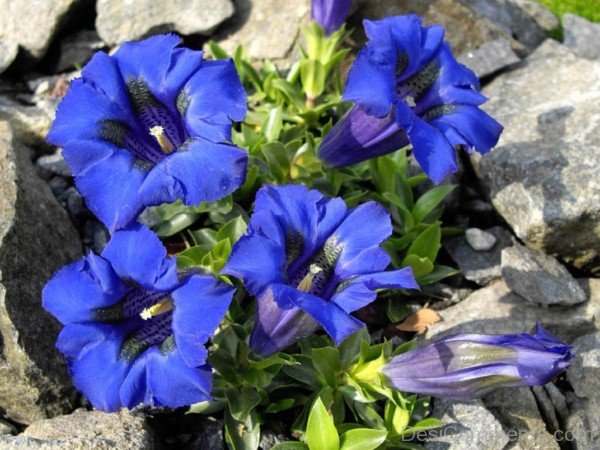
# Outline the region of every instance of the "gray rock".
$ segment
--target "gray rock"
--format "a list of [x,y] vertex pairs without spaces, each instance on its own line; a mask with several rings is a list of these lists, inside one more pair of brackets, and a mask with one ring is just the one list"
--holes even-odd
[[14,131],[15,137],[25,144],[36,147],[47,147],[48,145],[44,139],[50,129],[54,115],[54,113],[50,114],[46,111],[36,106],[25,105],[11,98],[0,95],[0,121],[8,121]]
[[457,57],[458,61],[470,68],[480,78],[486,77],[514,64],[520,61],[520,59],[510,46],[510,42],[504,38],[499,38],[494,40],[484,43],[477,48],[462,53]]
[[0,40],[6,42],[10,45],[18,45],[28,59],[38,60],[44,55],[53,38],[67,20],[78,13],[88,3],[84,0],[23,1],[7,0],[0,0]]
[[564,44],[570,48],[578,56],[590,59],[600,59],[600,45],[598,45],[598,36],[600,36],[600,24],[591,22],[574,14],[568,13],[563,16],[562,20],[564,40]]
[[208,35],[220,24],[233,15],[234,9],[230,0],[171,0],[167,2],[157,2],[153,0],[98,0],[96,7],[97,11],[96,28],[103,41],[110,45],[118,44],[128,40],[139,39],[154,34],[170,31],[174,31],[185,35],[194,34],[201,34]]
[[[550,398],[556,412],[558,420],[564,422],[568,416],[569,412],[567,406],[566,399],[562,392],[552,383],[547,383],[544,387],[545,392],[547,393]],[[534,393],[536,393],[536,389],[537,388],[533,387]]]
[[81,67],[89,61],[95,52],[104,48],[104,44],[95,30],[82,30],[77,33],[66,38],[60,42],[60,57],[55,67],[55,72],[63,72],[76,69],[78,66]]
[[236,0],[236,14],[228,25],[221,30],[212,38],[230,54],[233,54],[238,46],[242,45],[250,57],[258,59],[268,59],[273,61],[281,68],[288,68],[291,64],[291,57],[299,35],[299,27],[301,22],[305,22],[310,17],[310,0],[283,1],[278,0]]
[[[223,433],[224,423],[222,419],[216,419],[212,417],[204,417],[203,415],[197,414],[199,420],[195,421],[195,426],[192,428],[190,438],[185,440],[186,448],[195,449],[208,449],[221,450],[225,448],[224,443],[224,437]],[[183,445],[180,436],[180,440],[179,445]]]
[[86,221],[83,228],[83,241],[84,245],[95,253],[100,255],[111,236],[105,226],[95,219],[91,219]]
[[501,75],[482,91],[490,100],[483,107],[505,127],[497,148],[486,156],[473,156],[475,170],[495,207],[522,240],[532,247],[562,258],[578,267],[593,267],[600,258],[600,180],[597,173],[600,162],[598,147],[600,140],[600,111],[597,106],[600,101],[600,62],[578,58],[566,47],[549,39],[517,70]]
[[487,287],[478,290],[461,302],[444,310],[437,311],[443,320],[430,326],[425,336],[426,340],[437,339],[451,334],[462,333],[495,334],[507,334],[527,332],[532,332],[538,320],[548,331],[568,343],[584,334],[596,331],[598,322],[596,317],[600,303],[600,291],[594,280],[587,280],[593,288],[593,293],[588,301],[580,305],[569,307],[556,306],[548,307],[536,307],[521,297],[511,292],[504,281],[498,281]]
[[510,440],[524,450],[560,450],[559,445],[552,435],[546,429],[546,425],[541,415],[537,405],[536,399],[529,388],[525,387],[516,389],[512,388],[500,389],[482,398],[484,404],[502,424]]
[[136,450],[151,449],[155,448],[153,435],[141,413],[122,411],[118,413],[105,413],[97,411],[84,411],[32,423],[20,436],[5,438],[0,437],[0,447],[4,449],[51,449],[86,450],[90,449],[107,450],[111,449]]
[[37,166],[54,174],[64,177],[71,177],[72,175],[71,171],[69,167],[63,157],[60,148],[53,153],[53,154],[41,156],[36,162]]
[[6,70],[12,63],[16,57],[18,52],[18,45],[14,43],[10,42],[6,42],[0,39],[0,74]]
[[596,332],[582,336],[573,342],[573,347],[572,351],[576,356],[571,363],[567,371],[567,377],[576,395],[580,397],[589,398],[595,398],[600,404],[600,333]]
[[444,242],[444,247],[448,252],[452,258],[459,266],[465,278],[481,285],[486,285],[495,280],[501,278],[501,253],[504,248],[513,245],[514,239],[509,231],[501,227],[493,227],[484,231],[495,237],[497,241],[489,251],[475,251],[467,242],[465,236],[460,236],[449,239]]
[[463,0],[479,14],[492,22],[497,26],[505,31],[509,35],[513,36],[530,50],[534,49],[547,38],[549,32],[559,28],[559,22],[555,15],[538,2],[527,0]]
[[496,419],[484,406],[480,399],[467,402],[457,402],[449,400],[435,399],[432,415],[447,424],[442,429],[429,431],[429,437],[425,445],[427,450],[469,450],[473,449],[484,450],[494,450],[501,449],[509,443],[509,439],[503,430],[501,425]]
[[[441,24],[447,32],[445,36],[452,48],[454,54],[459,55],[474,52],[486,43],[502,39],[506,40],[514,51],[524,52],[525,48],[512,38],[510,30],[499,20],[497,14],[485,18],[473,7],[460,0],[379,0],[375,1],[365,0],[361,4],[357,18],[380,19],[388,16],[415,13],[423,17],[426,24]],[[361,45],[364,40],[364,34],[361,23],[357,20],[354,24],[357,44]],[[505,8],[502,4],[498,8]]]
[[271,450],[273,447],[282,442],[288,441],[291,439],[280,433],[276,433],[267,428],[267,429],[261,429],[260,448],[263,450]]
[[574,305],[585,301],[587,297],[583,289],[567,270],[553,257],[517,244],[502,250],[501,259],[502,276],[509,288],[531,302],[549,305]]
[[63,359],[54,346],[60,326],[41,306],[41,290],[52,274],[62,266],[81,256],[81,243],[64,209],[58,204],[46,183],[38,178],[25,150],[14,138],[7,123],[0,122],[0,248],[0,404],[7,412],[8,417],[24,424],[71,410],[74,393]]
[[7,435],[13,435],[18,433],[17,429],[11,424],[1,419],[0,420],[0,436]]
[[571,448],[578,450],[597,450],[600,446],[600,416],[597,411],[600,411],[600,402],[596,399],[585,399],[578,397],[571,392],[567,392],[566,397],[570,413],[565,423],[564,440],[571,444]]
[[538,46],[547,38],[550,31],[558,29],[560,25],[556,16],[547,8],[539,2],[531,0],[506,0],[506,4],[507,10],[511,18],[511,25],[512,33],[518,41],[522,43],[531,50],[535,49]]
[[61,196],[66,190],[69,186],[69,184],[65,178],[58,176],[54,176],[48,181],[48,185],[55,197]]
[[[559,417],[563,417],[557,411],[558,408],[553,404],[554,397],[551,396],[546,388],[549,385],[557,389],[551,382],[544,386],[532,386],[531,390],[534,396],[541,415],[544,419],[546,423],[546,428],[553,432],[561,429],[561,424],[559,421]],[[559,390],[558,392],[562,398],[562,403],[566,409],[566,401]],[[566,418],[568,414],[564,416]]]
[[488,251],[492,249],[497,242],[497,238],[492,234],[482,230],[478,228],[470,228],[465,230],[465,237],[468,244],[476,251]]

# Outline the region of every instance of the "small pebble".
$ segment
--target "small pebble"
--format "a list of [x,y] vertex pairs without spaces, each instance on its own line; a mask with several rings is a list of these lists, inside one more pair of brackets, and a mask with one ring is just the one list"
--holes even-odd
[[470,228],[465,231],[465,236],[468,243],[475,251],[487,251],[491,250],[494,246],[497,240],[495,236],[478,228]]

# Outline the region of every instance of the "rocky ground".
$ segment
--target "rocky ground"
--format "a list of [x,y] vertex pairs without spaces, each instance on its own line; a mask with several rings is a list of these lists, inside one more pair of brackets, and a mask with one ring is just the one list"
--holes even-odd
[[[464,159],[459,191],[448,203],[444,223],[468,229],[464,236],[447,239],[444,244],[446,262],[461,267],[462,275],[424,290],[443,319],[419,339],[424,341],[457,332],[511,333],[531,329],[537,321],[574,346],[577,358],[563,377],[540,388],[500,391],[474,402],[434,401],[434,415],[448,423],[446,429],[430,433],[427,449],[599,449],[600,445],[600,282],[596,277],[600,269],[600,48],[597,44],[600,26],[568,14],[564,19],[564,44],[546,37],[560,25],[552,13],[531,0],[362,0],[355,3],[350,23],[356,30],[351,38],[358,47],[364,41],[359,20],[415,12],[447,28],[447,36],[460,60],[474,69],[484,82],[483,92],[491,99],[484,107],[506,127],[499,145],[489,156]],[[89,250],[101,251],[109,236],[103,226],[90,214],[76,190],[60,151],[44,143],[57,104],[71,79],[97,49],[107,50],[124,41],[168,30],[180,32],[190,46],[200,48],[210,36],[230,51],[241,42],[254,58],[270,58],[285,70],[294,56],[298,21],[309,19],[309,0],[176,0],[170,2],[105,0],[59,0],[48,2],[0,0],[0,233],[0,449],[167,448],[221,449],[223,437],[219,420],[177,412],[148,414],[140,411],[111,415],[93,411],[74,391],[54,342],[59,327],[40,307],[40,290],[53,271]],[[266,450],[283,437],[266,433],[261,447]]]

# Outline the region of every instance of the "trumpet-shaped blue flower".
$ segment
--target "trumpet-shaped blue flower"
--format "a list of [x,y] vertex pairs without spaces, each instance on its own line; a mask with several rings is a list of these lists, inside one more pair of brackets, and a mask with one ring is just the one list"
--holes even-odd
[[352,0],[311,0],[311,18],[322,27],[328,36],[340,28],[341,28],[344,23],[352,2]]
[[66,96],[59,106],[56,119],[48,135],[49,142],[64,148],[63,154],[75,177],[75,182],[91,210],[112,230],[123,227],[133,221],[145,207],[182,199],[188,205],[216,201],[238,188],[245,180],[247,153],[230,144],[232,121],[242,121],[246,113],[246,97],[232,60],[204,61],[201,52],[177,47],[181,40],[176,35],[161,35],[138,42],[125,42],[112,57],[99,51],[84,68],[80,78],[73,81]]
[[336,168],[392,152],[411,143],[415,158],[425,172],[435,183],[439,183],[450,174],[458,170],[455,150],[459,148],[486,153],[497,144],[502,127],[478,107],[487,99],[478,92],[479,82],[474,73],[456,61],[444,39],[444,29],[439,26],[422,27],[422,19],[415,15],[388,17],[379,21],[363,21],[369,40],[364,49],[360,51],[349,74],[343,99],[355,104],[323,139],[319,149],[319,158]]
[[571,347],[562,342],[538,325],[535,334],[495,335],[461,334],[446,337],[421,349],[413,350],[395,357],[384,367],[383,371],[392,387],[402,391],[455,399],[470,399],[482,396],[498,388],[543,385],[566,369],[572,356],[570,352]]
[[389,212],[376,202],[369,202],[350,210],[341,198],[327,198],[317,191],[298,185],[289,185],[279,187],[265,186],[258,192],[247,232],[235,245],[223,272],[242,279],[248,291],[257,298],[256,318],[250,339],[251,349],[264,356],[268,356],[310,335],[321,326],[338,344],[364,324],[350,314],[376,299],[376,290],[390,288],[418,288],[410,268],[385,272],[391,259],[379,245],[393,232]]
[[207,351],[204,344],[212,335],[227,310],[235,290],[207,276],[189,275],[182,282],[178,278],[175,258],[167,257],[166,250],[156,236],[147,228],[136,225],[115,232],[101,256],[90,254],[58,271],[45,287],[43,293],[43,304],[64,326],[58,338],[57,347],[65,356],[76,387],[85,394],[96,408],[106,411],[114,411],[124,407],[131,408],[142,403],[155,406],[179,407],[210,399],[211,383],[211,367],[206,363]]

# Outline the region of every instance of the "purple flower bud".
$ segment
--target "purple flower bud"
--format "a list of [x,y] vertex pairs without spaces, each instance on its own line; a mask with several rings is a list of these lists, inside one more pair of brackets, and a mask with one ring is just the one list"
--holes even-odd
[[538,323],[535,334],[494,335],[460,334],[444,338],[421,349],[413,350],[395,357],[383,368],[383,372],[388,379],[390,385],[396,389],[403,391],[453,399],[464,400],[480,397],[496,389],[506,387],[519,387],[545,384],[566,369],[572,356],[570,347],[546,331]]
[[352,0],[312,0],[311,5],[311,18],[322,27],[328,36],[340,28],[341,28],[344,23],[352,2]]

